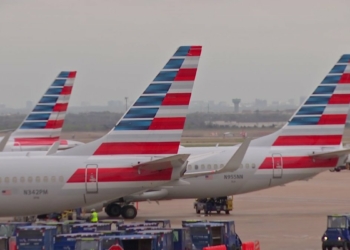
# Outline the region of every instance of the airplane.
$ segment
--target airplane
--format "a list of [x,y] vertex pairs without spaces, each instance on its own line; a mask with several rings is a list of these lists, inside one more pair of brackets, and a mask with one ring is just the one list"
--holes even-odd
[[[243,161],[238,168],[230,173],[211,173],[222,168],[229,163],[231,155],[242,145],[211,147],[179,147],[179,154],[190,154],[186,171],[182,179],[186,180],[191,185],[177,186],[163,186],[109,201],[93,205],[98,211],[105,207],[105,212],[112,217],[118,217],[120,213],[120,207],[131,202],[172,199],[217,197],[241,194],[256,191],[286,184],[293,181],[309,179],[324,171],[333,169],[340,164],[344,164],[350,151],[350,149],[342,147],[342,138],[349,108],[350,100],[350,54],[344,54],[328,74],[282,128],[271,134],[251,140]],[[213,154],[196,160],[196,155]],[[197,175],[198,171],[207,171],[207,175]]]
[[[83,144],[83,143],[77,141],[60,139],[61,132],[65,118],[68,105],[76,76],[76,71],[61,71],[38,102],[17,129],[13,131],[3,151],[3,152],[34,151],[45,151],[49,149],[55,141],[60,141],[59,149],[60,150],[71,148]],[[0,137],[1,141],[4,137]]]
[[[116,195],[121,197],[169,183],[173,185],[187,185],[179,178],[184,174],[189,154],[178,154],[179,145],[184,126],[202,48],[201,46],[181,46],[160,72],[109,133],[97,140],[69,149],[59,151],[51,150],[58,147],[58,142],[53,143],[47,154],[35,152],[29,152],[25,155],[11,154],[2,155],[0,163],[1,176],[0,181],[0,216],[22,216],[43,214],[66,209],[81,207],[112,199]],[[130,214],[134,212],[134,207],[124,206],[122,213]]]

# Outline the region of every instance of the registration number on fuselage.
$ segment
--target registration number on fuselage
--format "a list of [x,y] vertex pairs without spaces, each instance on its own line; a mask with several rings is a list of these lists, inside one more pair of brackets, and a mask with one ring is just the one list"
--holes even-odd
[[224,175],[224,179],[243,179],[243,175],[231,174],[229,175]]
[[24,190],[24,195],[46,195],[48,194],[48,190],[46,189],[37,189],[31,190],[27,189],[29,190]]

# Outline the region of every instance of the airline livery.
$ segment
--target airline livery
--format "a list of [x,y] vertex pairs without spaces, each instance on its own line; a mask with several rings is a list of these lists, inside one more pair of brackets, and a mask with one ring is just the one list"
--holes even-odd
[[60,142],[59,149],[65,149],[74,147],[82,144],[81,142],[66,140],[61,140],[60,137],[68,106],[76,75],[76,71],[62,71],[59,74],[33,109],[31,113],[26,117],[22,123],[11,135],[6,146],[3,151],[7,152],[12,151],[39,151],[48,150],[54,142],[58,141]]
[[[240,145],[229,147],[180,147],[179,154],[191,154],[184,178],[191,185],[170,187],[159,187],[146,192],[123,197],[116,203],[109,202],[105,210],[110,216],[120,216],[118,206],[134,201],[193,198],[218,197],[245,193],[285,184],[293,181],[311,178],[323,171],[335,168],[346,160],[350,150],[342,148],[342,138],[350,103],[350,55],[343,55],[329,73],[291,118],[284,127],[274,133],[251,141],[242,163],[238,169],[230,173],[210,174],[210,171],[222,169]],[[198,171],[209,171],[206,176],[195,177]],[[200,159],[195,158],[199,155],[209,155]]]
[[[181,46],[153,81],[108,134],[98,140],[66,150],[54,152],[50,149],[48,154],[33,154],[19,155],[15,153],[2,155],[0,163],[1,176],[0,181],[0,216],[15,216],[43,214],[66,209],[81,207],[117,197],[121,197],[167,184],[174,185],[184,185],[179,180],[186,170],[186,165],[189,154],[178,154],[179,145],[191,96],[202,47],[198,46]],[[133,215],[135,209],[131,206],[123,206],[122,214]],[[64,109],[55,106],[45,105],[44,111],[49,106],[51,111],[60,111]],[[42,124],[30,125],[26,123],[25,128],[34,127]],[[61,76],[65,79],[70,79],[70,74]]]

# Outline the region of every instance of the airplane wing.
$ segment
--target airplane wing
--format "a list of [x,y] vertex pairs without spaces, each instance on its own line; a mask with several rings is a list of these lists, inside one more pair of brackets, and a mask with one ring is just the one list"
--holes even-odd
[[12,133],[12,131],[9,131],[3,138],[0,143],[0,152],[2,152],[5,148],[10,137]]
[[310,154],[311,157],[321,159],[336,157],[340,157],[345,156],[349,154],[350,154],[350,149],[342,149],[340,150],[332,151],[328,152],[318,153]]
[[154,171],[161,170],[169,168],[173,168],[182,167],[186,162],[190,155],[191,154],[179,154],[171,156],[155,160],[133,166],[133,167],[138,169],[141,170],[149,170]]
[[248,149],[250,143],[252,139],[251,138],[247,138],[241,145],[233,155],[231,158],[223,168],[217,170],[203,171],[189,172],[191,173],[186,172],[182,178],[187,179],[185,178],[190,178],[208,175],[209,174],[215,174],[236,171],[240,166]]

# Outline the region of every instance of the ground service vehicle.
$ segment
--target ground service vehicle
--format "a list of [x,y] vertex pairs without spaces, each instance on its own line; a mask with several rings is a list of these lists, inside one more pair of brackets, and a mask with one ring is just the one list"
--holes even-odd
[[194,247],[195,250],[201,250],[205,247],[212,246],[224,245],[225,244],[224,233],[224,226],[223,224],[215,223],[192,223],[194,224],[189,224],[186,226],[190,228],[190,233]]
[[16,231],[16,241],[17,249],[19,250],[48,249],[52,249],[54,238],[56,235],[56,227],[50,226],[26,226],[22,227],[18,227]]
[[194,204],[194,209],[195,209],[197,214],[198,214],[203,210],[205,214],[212,213],[210,212],[215,212],[219,213],[223,210],[227,215],[233,208],[232,201],[232,197],[218,197],[216,198],[211,198],[197,199]]
[[9,249],[9,238],[7,237],[0,237],[0,249],[5,250]]
[[224,226],[224,239],[227,249],[234,250],[241,250],[242,246],[242,242],[235,230],[235,222],[232,220],[216,220],[214,221],[209,221],[209,223],[216,223],[223,224]]
[[322,250],[330,250],[334,247],[345,249],[347,250],[350,249],[350,214],[344,214],[342,215],[329,215],[327,218],[327,228],[325,232],[322,237]]

